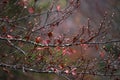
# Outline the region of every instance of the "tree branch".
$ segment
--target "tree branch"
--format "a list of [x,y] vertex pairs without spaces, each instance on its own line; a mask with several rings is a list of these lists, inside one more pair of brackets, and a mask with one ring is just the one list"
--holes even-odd
[[30,41],[28,41],[24,39],[12,39],[0,37],[0,40],[5,40],[9,41],[7,40],[11,41],[15,41],[27,43],[38,46],[43,47],[58,47],[56,46],[63,47],[68,47],[82,44],[102,44],[115,43],[120,43],[120,40],[114,40],[102,42],[81,42],[83,43],[79,42],[67,44],[59,44],[61,45],[52,44],[44,45],[46,44],[37,43],[33,41],[28,40]]
[[[61,76],[61,75],[65,77],[66,79],[66,76],[62,74],[67,74],[65,75],[69,74],[64,72],[65,71],[59,71],[59,73],[58,73],[54,71],[45,71],[44,69],[44,71],[31,68],[25,68],[27,67],[15,65],[11,65],[3,63],[0,63],[0,67],[4,67],[17,70],[23,70],[23,67],[24,67],[24,71],[28,72],[27,71],[29,72],[40,73],[52,74],[56,74]],[[120,76],[120,74],[106,74],[102,73],[104,74],[97,72],[96,73],[94,72],[95,73],[84,71],[86,72],[77,72],[77,74],[86,74],[100,76]],[[71,80],[68,78],[67,76],[67,80]]]

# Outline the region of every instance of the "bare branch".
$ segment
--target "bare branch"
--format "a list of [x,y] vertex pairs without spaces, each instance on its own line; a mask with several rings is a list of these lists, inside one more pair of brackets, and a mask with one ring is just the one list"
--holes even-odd
[[115,43],[120,43],[120,40],[114,40],[102,42],[81,42],[83,43],[79,42],[68,44],[59,44],[61,45],[51,44],[46,45],[38,43],[37,43],[33,41],[28,40],[28,41],[24,39],[14,39],[4,38],[0,37],[0,40],[4,40],[15,41],[27,43],[31,44],[42,47],[58,47],[56,46],[63,47],[68,47],[82,44],[102,44]]

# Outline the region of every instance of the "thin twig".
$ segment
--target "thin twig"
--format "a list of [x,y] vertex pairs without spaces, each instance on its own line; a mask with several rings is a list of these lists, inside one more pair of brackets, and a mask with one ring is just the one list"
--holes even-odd
[[11,46],[18,50],[19,51],[24,54],[26,54],[25,51],[24,51],[20,48],[12,43],[8,38],[7,40]]

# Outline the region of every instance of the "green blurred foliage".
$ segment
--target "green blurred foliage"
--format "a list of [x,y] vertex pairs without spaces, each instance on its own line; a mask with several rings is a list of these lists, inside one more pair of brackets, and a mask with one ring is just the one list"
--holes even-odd
[[118,58],[120,55],[120,46],[118,45],[110,44],[106,44],[103,49],[109,54],[113,55],[115,57],[113,58]]
[[62,6],[61,7],[61,8],[65,8],[67,5],[67,0],[59,0],[58,3],[58,5]]
[[35,4],[35,8],[37,12],[39,11],[43,12],[41,11],[47,11],[45,10],[49,9],[51,2],[51,0],[38,0]]
[[0,14],[1,16],[0,17],[6,17],[7,16],[9,18],[13,18],[11,19],[17,18],[17,15],[18,17],[22,10],[22,7],[18,5],[17,6],[16,0],[9,0],[9,2],[4,6],[3,10]]

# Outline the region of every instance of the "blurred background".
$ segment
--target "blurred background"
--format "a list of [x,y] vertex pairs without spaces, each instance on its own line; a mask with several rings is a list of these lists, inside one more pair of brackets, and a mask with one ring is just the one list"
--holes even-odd
[[[112,22],[110,26],[106,26],[108,30],[106,35],[98,37],[95,41],[102,41],[115,40],[119,40],[120,38],[120,0],[80,0],[80,7],[75,10],[74,10],[73,14],[72,14],[65,20],[56,28],[55,28],[53,32],[55,37],[59,36],[59,35],[64,33],[68,38],[70,38],[78,33],[80,28],[82,28],[84,25],[86,30],[87,26],[88,26],[88,20],[90,20],[90,25],[91,31],[97,31],[97,30],[100,25],[101,20],[103,20],[105,14],[107,14],[107,21],[112,20]],[[46,11],[50,6],[51,2],[55,0],[28,0],[28,1],[28,3],[19,3],[22,1],[27,1],[25,0],[0,0],[0,18],[6,18],[15,19],[18,17],[20,17],[32,12],[33,9],[31,7],[34,7],[36,13],[41,13],[42,11]],[[0,80],[66,80],[65,78],[57,75],[51,74],[44,74],[25,72],[24,74],[22,71],[3,68],[0,68]],[[102,49],[96,50],[96,48],[94,47],[87,47],[87,50],[84,50],[82,46],[74,46],[70,48],[74,49],[76,52],[73,54],[69,55],[69,59],[72,61],[70,62],[74,61],[82,56],[83,56],[86,58],[98,58],[99,56],[99,51],[103,50]],[[12,59],[12,55],[11,54],[5,55],[8,53],[16,53],[14,50],[9,47],[6,46],[5,42],[0,40],[0,62],[3,61],[3,62],[7,61],[9,61],[4,58],[5,57],[7,56],[7,59]],[[22,35],[20,34],[24,35],[27,33],[23,33],[24,28],[28,28],[26,22],[32,21],[34,24],[33,18],[28,19],[30,20],[24,20],[16,24],[16,25],[20,26],[20,29],[13,34],[15,34]],[[58,0],[56,4],[56,6],[59,5],[61,10],[66,8],[68,6],[68,2],[71,0]],[[87,76],[86,80],[104,80],[99,77],[93,78],[93,76]],[[37,25],[38,24],[37,28],[42,26],[39,26],[43,24],[47,15],[46,14],[42,16],[41,15],[42,20],[40,25],[39,25],[39,21],[38,21]],[[107,45],[113,49],[114,48],[113,46],[115,46],[119,47],[120,45],[120,44],[112,44],[112,46],[110,45],[111,46]],[[2,24],[2,22],[0,22],[0,26],[6,26],[6,24]],[[29,10],[27,11],[26,7],[30,7],[30,11]],[[120,52],[118,49],[114,51],[118,51],[115,53],[120,53]],[[106,46],[106,45],[101,45],[98,47],[101,47]],[[82,36],[86,39],[87,38],[86,35]],[[0,31],[1,31],[4,29],[0,27]],[[23,5],[21,8],[21,4],[22,6],[23,4],[25,9],[23,9]],[[22,55],[18,58],[22,59]],[[106,48],[108,51],[108,52],[111,51]],[[1,32],[0,32],[0,34],[4,34]],[[111,16],[114,14],[114,17]],[[27,47],[28,50],[30,48],[28,47]],[[31,28],[33,27],[29,27],[29,29]],[[103,51],[105,52],[107,53],[107,51]],[[56,15],[56,12],[55,14],[52,15]],[[24,48],[25,49],[27,48],[26,47]],[[30,45],[25,45],[28,46]],[[15,63],[18,61],[14,62]],[[23,62],[25,61],[20,61]]]

